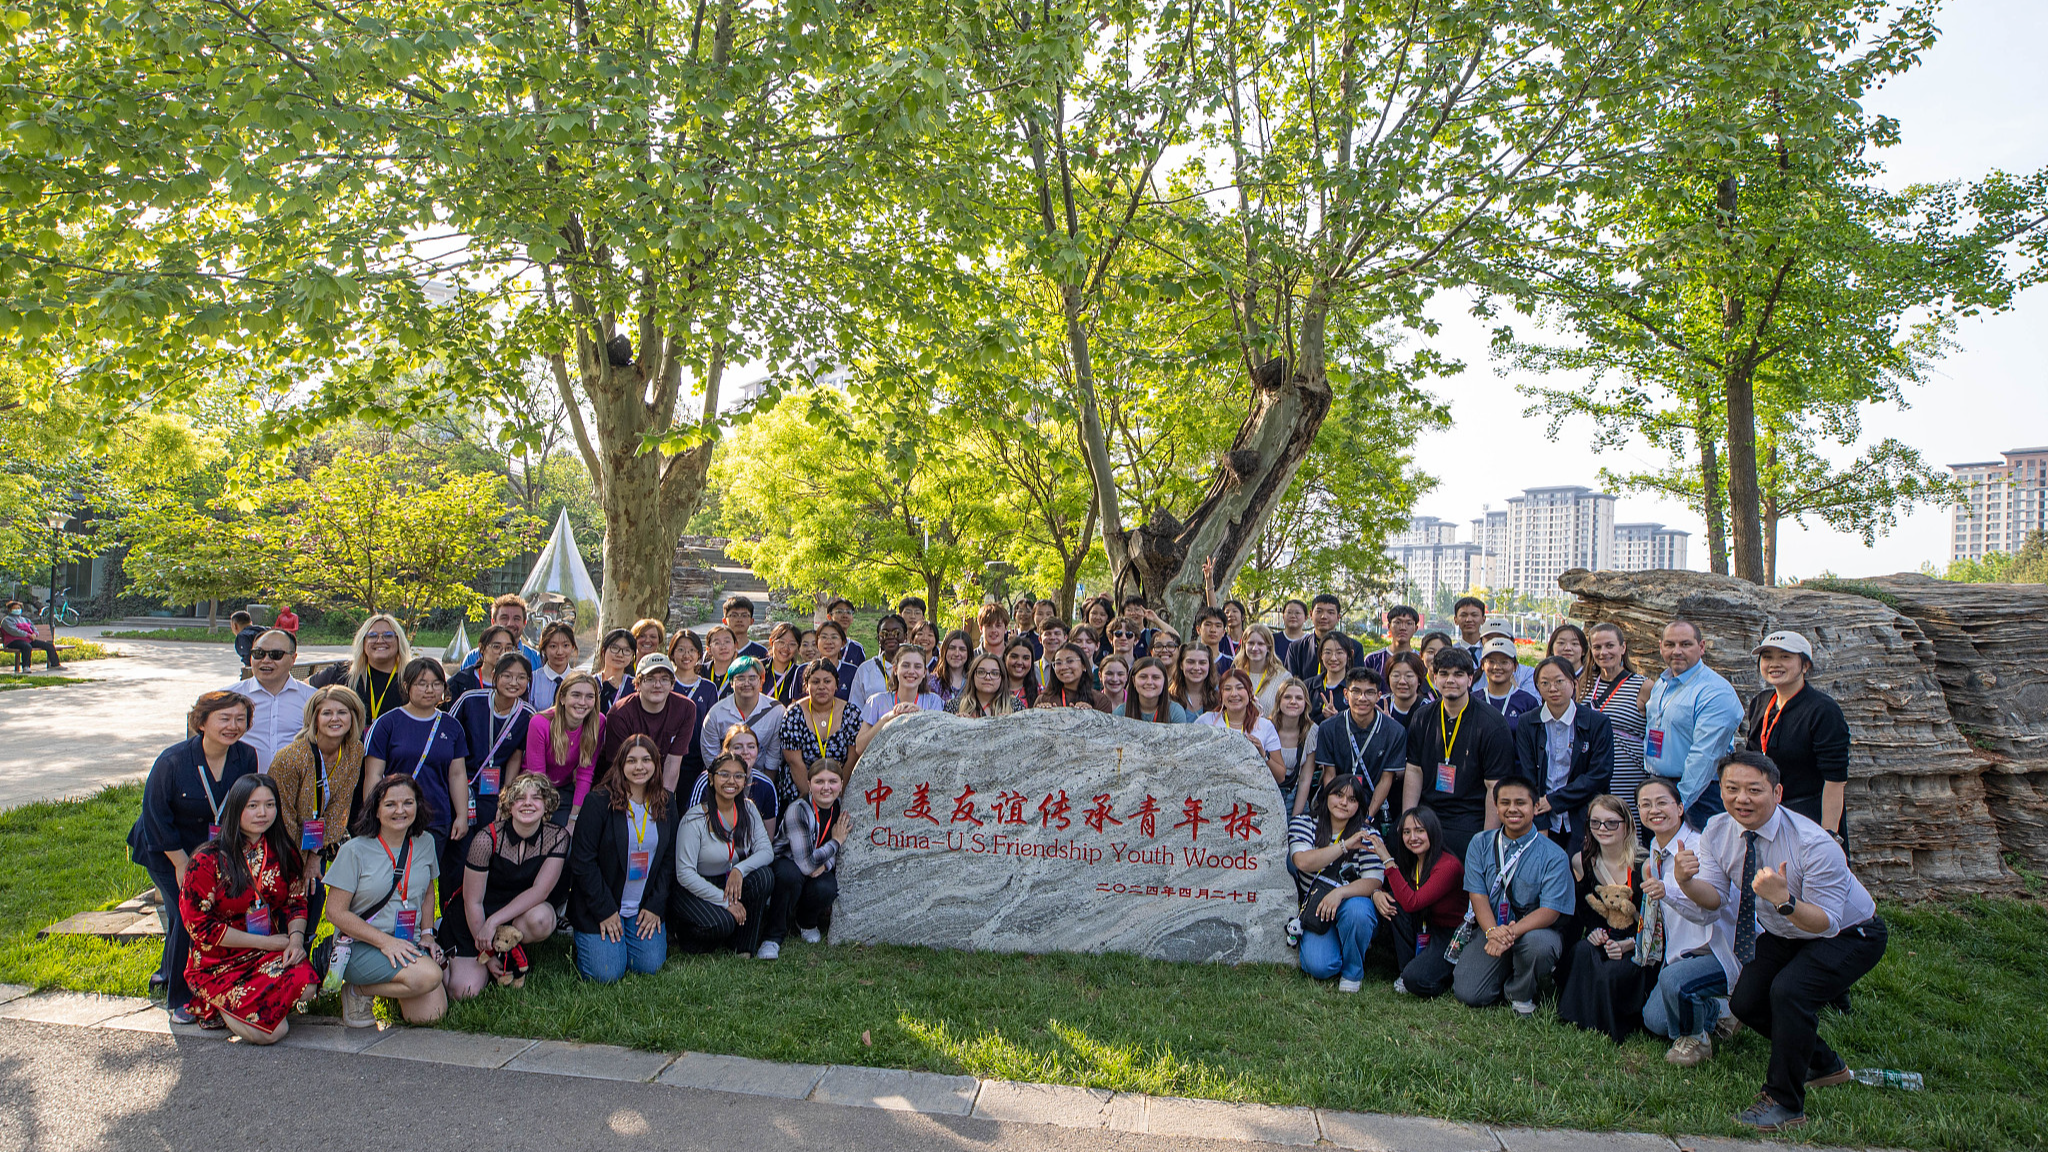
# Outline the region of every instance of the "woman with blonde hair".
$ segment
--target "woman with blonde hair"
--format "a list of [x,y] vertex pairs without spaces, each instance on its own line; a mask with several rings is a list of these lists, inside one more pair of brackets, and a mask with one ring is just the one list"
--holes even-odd
[[572,836],[550,818],[557,809],[561,796],[544,776],[524,771],[503,790],[496,819],[471,839],[465,858],[461,890],[461,915],[449,918],[443,943],[449,959],[446,986],[449,999],[460,1000],[478,995],[489,981],[491,964],[505,962],[492,951],[501,925],[517,928],[522,945],[547,939],[555,930],[559,914],[550,902],[555,889],[566,886],[566,860]]
[[[1559,1018],[1590,1030],[1606,1032],[1618,1044],[1641,1027],[1643,1005],[1652,984],[1646,984],[1644,967],[1637,963],[1635,937],[1641,922],[1642,898],[1641,852],[1630,804],[1618,795],[1602,794],[1590,800],[1586,809],[1588,834],[1583,850],[1572,858],[1577,890],[1577,927],[1566,938],[1582,937],[1568,945],[1557,974]],[[1617,898],[1634,914],[1626,926],[1617,927],[1605,910]]]
[[580,669],[563,677],[553,706],[534,715],[529,722],[524,763],[529,771],[539,772],[555,789],[568,791],[571,803],[550,812],[556,822],[574,830],[578,813],[595,779],[597,761],[603,746],[603,716],[598,707],[600,690],[596,677]]
[[354,634],[350,659],[346,664],[336,664],[314,675],[307,683],[316,688],[339,684],[347,686],[364,705],[365,724],[372,724],[386,712],[405,705],[404,692],[397,689],[400,671],[412,661],[413,655],[406,633],[393,616],[378,612],[365,619]]
[[355,821],[366,748],[362,739],[366,726],[362,701],[346,686],[331,685],[313,691],[304,709],[302,731],[273,757],[267,772],[276,781],[282,814],[293,842],[300,854],[307,886],[308,922],[317,926],[325,904],[325,885],[320,881]]
[[1271,630],[1265,624],[1253,624],[1246,630],[1242,644],[1234,657],[1233,666],[1246,672],[1252,682],[1254,699],[1263,714],[1270,716],[1276,714],[1278,693],[1291,674],[1276,654]]
[[666,626],[660,621],[650,618],[643,618],[631,625],[629,631],[635,642],[636,653],[635,660],[636,665],[638,658],[654,652],[663,652],[667,642]]

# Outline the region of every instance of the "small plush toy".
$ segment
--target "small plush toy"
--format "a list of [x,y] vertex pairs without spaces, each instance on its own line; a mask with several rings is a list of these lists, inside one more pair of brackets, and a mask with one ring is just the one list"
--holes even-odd
[[1633,892],[1628,886],[1600,884],[1584,897],[1588,907],[1604,916],[1611,931],[1617,932],[1631,928],[1636,924],[1636,909]]
[[498,984],[522,988],[530,966],[523,948],[523,934],[515,925],[505,924],[497,927],[490,944],[490,952],[486,959],[486,967]]

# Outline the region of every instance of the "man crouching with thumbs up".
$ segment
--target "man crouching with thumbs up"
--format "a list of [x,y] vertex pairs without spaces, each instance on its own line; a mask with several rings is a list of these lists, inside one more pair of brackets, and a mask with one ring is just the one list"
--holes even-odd
[[1674,859],[1674,875],[1689,898],[1706,911],[1737,901],[1733,951],[1744,966],[1729,1001],[1735,1017],[1773,1043],[1768,1072],[1759,1099],[1735,1119],[1760,1131],[1780,1131],[1805,1123],[1805,1089],[1846,1083],[1852,1076],[1841,1056],[1816,1034],[1819,1008],[1838,999],[1883,957],[1888,934],[1869,893],[1850,871],[1842,847],[1814,821],[1782,806],[1779,768],[1762,753],[1738,752],[1722,757],[1718,765],[1720,795],[1726,810],[1708,820],[1696,851],[1681,851]]

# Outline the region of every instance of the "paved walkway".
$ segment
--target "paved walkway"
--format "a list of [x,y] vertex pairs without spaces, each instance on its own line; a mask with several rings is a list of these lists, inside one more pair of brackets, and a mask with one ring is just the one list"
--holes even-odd
[[1224,1152],[1315,1145],[1375,1152],[1756,1152],[1783,1145],[1634,1134],[1491,1128],[1426,1119],[1172,1098],[864,1067],[783,1064],[699,1053],[674,1055],[611,1047],[398,1027],[358,1030],[299,1020],[274,1052],[227,1040],[227,1033],[170,1026],[162,1008],[140,999],[0,988],[0,1150],[297,1147],[411,1133],[402,1143],[497,1152],[553,1152],[569,1146],[685,1152],[793,1146],[904,1150],[1011,1149]]
[[[66,674],[92,679],[95,683],[0,692],[0,810],[36,801],[82,796],[108,785],[141,778],[161,750],[183,736],[185,716],[200,693],[236,682],[241,667],[231,645],[188,642],[115,640],[103,642],[123,656],[68,665]],[[100,628],[64,629],[62,635],[95,640]],[[339,652],[343,649],[307,647],[306,654]]]

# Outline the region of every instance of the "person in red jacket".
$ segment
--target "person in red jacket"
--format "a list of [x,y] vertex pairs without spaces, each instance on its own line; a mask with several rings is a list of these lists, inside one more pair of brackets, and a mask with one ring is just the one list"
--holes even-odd
[[300,625],[300,619],[288,604],[277,615],[274,627],[279,630],[296,635]]
[[1455,966],[1446,958],[1445,951],[1470,904],[1462,886],[1462,860],[1444,847],[1440,822],[1433,810],[1417,806],[1404,813],[1396,826],[1400,847],[1392,849],[1374,832],[1369,844],[1388,864],[1382,889],[1372,896],[1384,920],[1393,926],[1395,951],[1404,968],[1393,989],[1425,998],[1437,997],[1451,987]]

